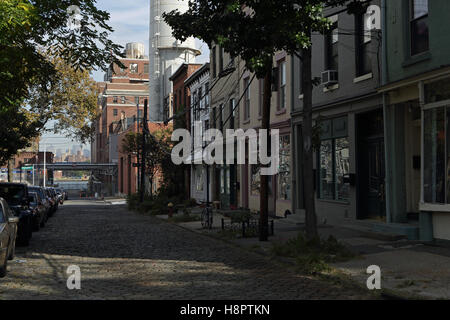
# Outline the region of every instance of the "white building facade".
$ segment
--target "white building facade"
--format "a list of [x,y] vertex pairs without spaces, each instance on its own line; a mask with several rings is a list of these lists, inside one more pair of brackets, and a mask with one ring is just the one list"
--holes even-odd
[[[195,133],[202,137],[205,132],[210,128],[209,120],[210,104],[209,85],[210,81],[209,70],[209,63],[206,63],[185,81],[185,86],[189,88],[191,93],[191,107],[190,111],[191,115],[191,133]],[[199,202],[206,202],[208,198],[209,191],[209,201],[211,201],[211,183],[208,183],[208,179],[207,166],[202,162],[204,143],[195,145],[193,138],[191,146],[191,154],[188,160],[192,163],[191,170],[191,197],[195,199]]]

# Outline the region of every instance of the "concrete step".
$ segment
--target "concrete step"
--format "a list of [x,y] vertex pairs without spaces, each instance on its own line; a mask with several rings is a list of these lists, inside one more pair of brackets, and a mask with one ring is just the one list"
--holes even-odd
[[370,221],[351,221],[353,222],[348,222],[344,225],[342,227],[353,230],[359,232],[366,237],[378,240],[387,241],[397,241],[405,239],[412,240],[419,240],[419,227],[414,225],[406,224],[390,224],[378,222]]

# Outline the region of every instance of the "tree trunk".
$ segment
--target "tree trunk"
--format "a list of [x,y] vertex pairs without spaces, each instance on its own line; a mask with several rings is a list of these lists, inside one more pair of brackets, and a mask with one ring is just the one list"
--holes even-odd
[[13,182],[13,163],[14,159],[10,159],[9,161],[8,159],[8,182],[11,183]]
[[313,150],[312,133],[313,129],[312,122],[312,92],[313,88],[312,81],[312,54],[311,47],[302,50],[302,67],[303,99],[303,123],[302,127],[303,139],[303,187],[305,210],[306,238],[308,239],[318,238],[317,219],[315,209],[314,175],[313,166]]
[[[260,230],[259,241],[268,241],[269,226],[268,221],[268,182],[269,176],[265,175],[261,175],[260,178]],[[270,63],[270,68],[267,70],[264,81],[264,94],[263,98],[262,119],[262,124],[261,129],[267,129],[267,132],[270,128],[270,111],[272,91],[272,66]],[[270,154],[271,148],[271,140],[268,136],[268,150]]]

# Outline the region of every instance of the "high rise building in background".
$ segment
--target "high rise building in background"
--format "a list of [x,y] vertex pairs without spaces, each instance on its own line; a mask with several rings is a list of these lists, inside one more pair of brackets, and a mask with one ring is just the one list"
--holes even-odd
[[188,1],[184,0],[150,0],[150,56],[149,93],[150,99],[149,104],[150,120],[154,122],[162,122],[167,118],[170,112],[172,87],[172,83],[169,79],[176,70],[184,63],[195,63],[195,57],[200,55],[200,51],[196,49],[195,38],[190,38],[183,42],[176,40],[172,35],[172,30],[165,22],[162,17],[162,14],[177,9],[181,12],[185,12],[188,8]]

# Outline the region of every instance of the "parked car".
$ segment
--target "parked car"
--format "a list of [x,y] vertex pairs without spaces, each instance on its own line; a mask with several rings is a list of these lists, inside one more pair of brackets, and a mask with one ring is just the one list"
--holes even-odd
[[46,222],[47,222],[49,217],[52,206],[51,204],[47,193],[43,187],[33,186],[30,187],[28,187],[29,191],[30,192],[34,192],[38,194],[44,207],[45,207],[45,219],[46,220],[42,221],[41,227],[44,227]]
[[15,253],[15,248],[17,233],[18,228],[19,218],[14,216],[14,212],[10,209],[6,201],[2,198],[0,198],[0,278],[5,277],[7,272],[7,264],[8,260],[14,259]]
[[30,204],[30,210],[32,211],[33,215],[33,231],[39,231],[41,227],[41,226],[45,225],[46,215],[46,210],[38,193],[33,192],[29,192]]
[[55,190],[58,195],[59,199],[59,202],[62,206],[63,204],[65,199],[63,190],[62,190],[58,188],[59,189],[55,189]]
[[33,215],[29,207],[29,198],[28,189],[27,185],[23,184],[13,183],[0,183],[0,197],[4,199],[12,210],[14,211],[15,216],[19,218],[18,229],[17,242],[19,245],[28,246],[30,240],[32,236]]
[[48,199],[50,203],[50,208],[49,215],[47,216],[52,217],[57,210],[58,206],[58,204],[57,200],[54,196],[50,189],[51,188],[46,188],[44,189],[47,195]]
[[56,208],[55,213],[58,210],[59,206],[60,203],[58,194],[56,192],[55,188],[51,187],[49,187],[50,192],[53,198],[56,202]]

